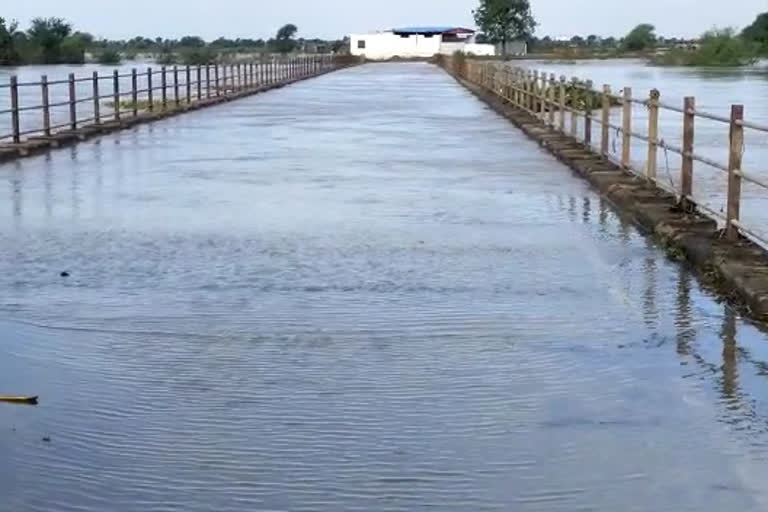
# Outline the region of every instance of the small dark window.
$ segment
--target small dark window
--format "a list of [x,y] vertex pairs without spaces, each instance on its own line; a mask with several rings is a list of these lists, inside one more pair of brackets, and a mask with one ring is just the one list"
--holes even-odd
[[364,40],[358,40],[357,44],[357,48],[360,49],[365,49],[366,47],[366,41]]
[[409,34],[400,34],[400,37],[403,38],[409,38]]
[[425,37],[427,38],[431,38],[435,35],[433,34],[425,34]]

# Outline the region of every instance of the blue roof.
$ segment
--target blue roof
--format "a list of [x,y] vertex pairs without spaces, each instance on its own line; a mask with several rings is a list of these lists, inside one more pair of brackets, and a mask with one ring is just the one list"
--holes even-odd
[[417,34],[440,34],[454,29],[459,27],[443,26],[427,26],[423,27],[410,27],[396,28],[391,31],[396,33]]

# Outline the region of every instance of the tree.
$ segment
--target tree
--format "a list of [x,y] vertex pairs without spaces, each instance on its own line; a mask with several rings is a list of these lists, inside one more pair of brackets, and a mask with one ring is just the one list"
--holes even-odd
[[179,46],[186,48],[202,48],[206,46],[205,41],[201,37],[197,36],[184,36],[178,41]]
[[650,24],[640,24],[633,29],[624,39],[624,48],[630,51],[642,51],[653,47],[656,42],[655,27]]
[[580,36],[577,35],[572,37],[570,41],[572,46],[583,46],[585,42],[585,40]]
[[67,37],[71,36],[72,30],[72,26],[67,22],[60,18],[50,17],[52,18],[33,18],[28,34],[31,43],[38,46],[40,51],[39,57],[42,63],[50,64],[61,63],[62,45]]
[[768,12],[758,15],[753,23],[747,27],[742,31],[741,35],[745,40],[757,43],[764,47],[768,45]]
[[480,5],[473,13],[476,24],[491,40],[502,44],[502,53],[506,56],[506,46],[508,41],[523,38],[532,37],[536,24],[531,11],[529,0],[480,0]]
[[5,19],[0,16],[0,65],[14,65],[20,62],[20,56],[15,45],[15,35],[18,25],[14,20],[7,25]]
[[587,38],[586,41],[588,46],[595,46],[599,43],[600,37],[594,34],[590,34]]
[[273,45],[276,50],[281,53],[288,53],[294,50],[297,44],[294,38],[299,29],[293,24],[286,24],[278,30],[276,36],[273,41]]

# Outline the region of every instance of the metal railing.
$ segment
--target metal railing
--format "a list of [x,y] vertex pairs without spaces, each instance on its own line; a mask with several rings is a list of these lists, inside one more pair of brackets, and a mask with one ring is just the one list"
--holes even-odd
[[[760,233],[753,227],[745,225],[741,218],[742,183],[746,182],[768,190],[768,181],[742,168],[745,145],[745,129],[768,134],[768,126],[744,120],[744,105],[732,105],[728,117],[696,109],[695,97],[685,97],[682,106],[661,103],[659,90],[651,90],[647,98],[633,98],[631,87],[624,87],[621,95],[612,93],[610,85],[604,85],[601,90],[595,90],[592,82],[566,78],[501,63],[466,59],[445,59],[443,65],[463,78],[493,93],[510,104],[531,114],[550,127],[576,139],[624,169],[648,180],[660,188],[675,195],[687,212],[696,209],[722,223],[725,237],[733,242],[741,235],[764,247],[768,247],[768,236]],[[724,214],[701,198],[694,196],[694,161],[723,172],[727,178]],[[697,119],[706,119],[728,128],[727,161],[719,161],[694,151],[695,126]],[[680,146],[667,142],[659,136],[659,111],[672,112],[682,116],[682,142]],[[657,178],[659,149],[680,156],[679,185],[675,185],[671,179],[669,184]],[[647,109],[647,129],[645,133],[633,131],[633,105],[641,105]],[[637,141],[642,141],[645,164],[642,169],[632,161],[633,150],[637,150]],[[612,155],[610,149],[611,132],[620,136],[620,156]],[[618,108],[619,122],[612,122],[612,116]],[[599,133],[594,133],[595,125],[599,126]]]
[[227,97],[328,71],[344,65],[331,55],[314,55],[292,58],[280,58],[224,65],[182,66],[136,69],[121,73],[117,69],[107,75],[94,71],[91,76],[77,77],[73,72],[65,79],[50,80],[45,74],[37,81],[21,81],[14,74],[7,83],[0,84],[0,95],[9,94],[8,108],[0,108],[0,119],[10,116],[10,131],[4,133],[0,128],[0,147],[22,145],[29,140],[54,137],[58,134],[75,132],[82,129],[158,111],[171,111],[216,97]]

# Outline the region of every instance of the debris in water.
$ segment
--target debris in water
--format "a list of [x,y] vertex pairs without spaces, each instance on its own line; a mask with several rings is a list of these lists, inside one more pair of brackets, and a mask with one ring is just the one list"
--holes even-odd
[[51,438],[48,436],[44,436],[42,439],[43,443],[44,442],[50,443],[51,442]]
[[13,403],[17,404],[38,405],[38,396],[8,396],[0,395],[0,402]]
[[60,273],[60,277],[69,277],[70,275],[71,274],[67,271],[63,271]]

